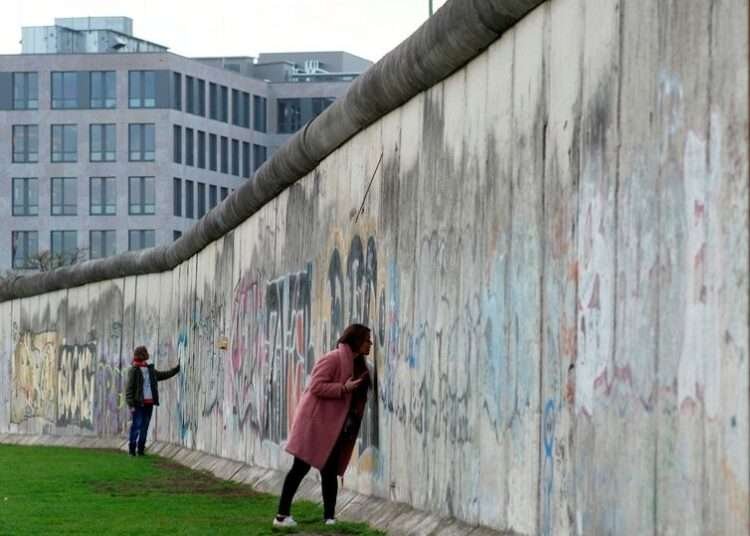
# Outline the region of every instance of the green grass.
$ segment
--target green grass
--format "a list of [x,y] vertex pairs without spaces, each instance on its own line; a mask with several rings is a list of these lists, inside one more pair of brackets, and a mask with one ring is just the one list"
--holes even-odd
[[271,524],[277,505],[277,497],[256,492],[250,487],[220,480],[204,472],[195,472],[160,457],[132,458],[119,451],[45,447],[33,447],[0,445],[0,535],[141,535],[227,535],[344,534],[371,536],[382,535],[363,524],[339,522],[335,527],[322,525],[322,508],[310,502],[295,501],[293,515],[300,525],[297,529],[273,529]]

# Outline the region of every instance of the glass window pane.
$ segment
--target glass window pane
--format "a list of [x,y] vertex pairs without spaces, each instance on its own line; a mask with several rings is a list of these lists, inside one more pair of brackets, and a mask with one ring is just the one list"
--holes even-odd
[[64,74],[63,85],[64,100],[63,107],[66,108],[73,108],[78,107],[77,90],[78,78],[77,73],[71,72],[66,72]]
[[102,152],[102,125],[91,125],[90,130],[90,157],[91,161],[101,161],[103,157]]
[[155,126],[152,124],[143,125],[144,135],[143,133],[144,141],[144,150],[143,159],[149,161],[154,160],[155,156]]
[[116,73],[113,71],[109,71],[105,73],[104,88],[104,108],[114,108],[116,105]]
[[116,134],[115,125],[105,125],[104,130],[104,145],[103,149],[104,151],[104,161],[116,161]]
[[129,96],[129,106],[134,108],[142,106],[141,87],[141,71],[130,71],[129,74],[128,86]]
[[143,73],[144,85],[144,90],[143,107],[155,107],[156,103],[156,73],[153,71],[146,71]]
[[38,75],[35,71],[34,73],[27,73],[27,109],[38,109]]

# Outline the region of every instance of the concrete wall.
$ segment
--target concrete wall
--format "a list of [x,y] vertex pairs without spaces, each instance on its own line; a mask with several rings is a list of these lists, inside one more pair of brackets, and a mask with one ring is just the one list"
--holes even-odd
[[[748,325],[748,5],[742,0],[599,1],[552,0],[534,11],[466,66],[361,132],[244,223],[171,271],[117,279],[0,303],[0,433],[120,434],[128,423],[120,389],[132,347],[146,343],[163,369],[180,359],[184,373],[164,386],[153,434],[158,439],[267,467],[287,468],[292,460],[282,452],[293,412],[314,361],[349,321],[367,322],[374,331],[377,386],[345,484],[359,491],[483,525],[530,534],[745,534],[750,532],[750,474]],[[226,352],[216,345],[224,335],[230,342]]]

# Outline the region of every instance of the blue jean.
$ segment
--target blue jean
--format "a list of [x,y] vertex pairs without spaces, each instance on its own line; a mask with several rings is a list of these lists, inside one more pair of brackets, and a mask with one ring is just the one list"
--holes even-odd
[[133,452],[137,444],[138,452],[142,454],[144,452],[147,436],[148,429],[153,411],[153,405],[144,405],[146,406],[135,407],[132,416],[132,422],[129,437],[130,450]]

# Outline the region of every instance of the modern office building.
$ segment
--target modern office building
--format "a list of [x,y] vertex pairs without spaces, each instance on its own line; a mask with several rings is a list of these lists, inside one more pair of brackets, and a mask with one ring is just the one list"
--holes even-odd
[[0,226],[0,271],[37,269],[40,259],[67,262],[104,256],[171,242],[251,174],[292,134],[345,92],[352,80],[372,63],[344,52],[262,54],[258,57],[188,58],[168,52],[166,47],[132,36],[132,20],[124,17],[56,19],[54,26],[23,28],[22,54],[0,56]]

